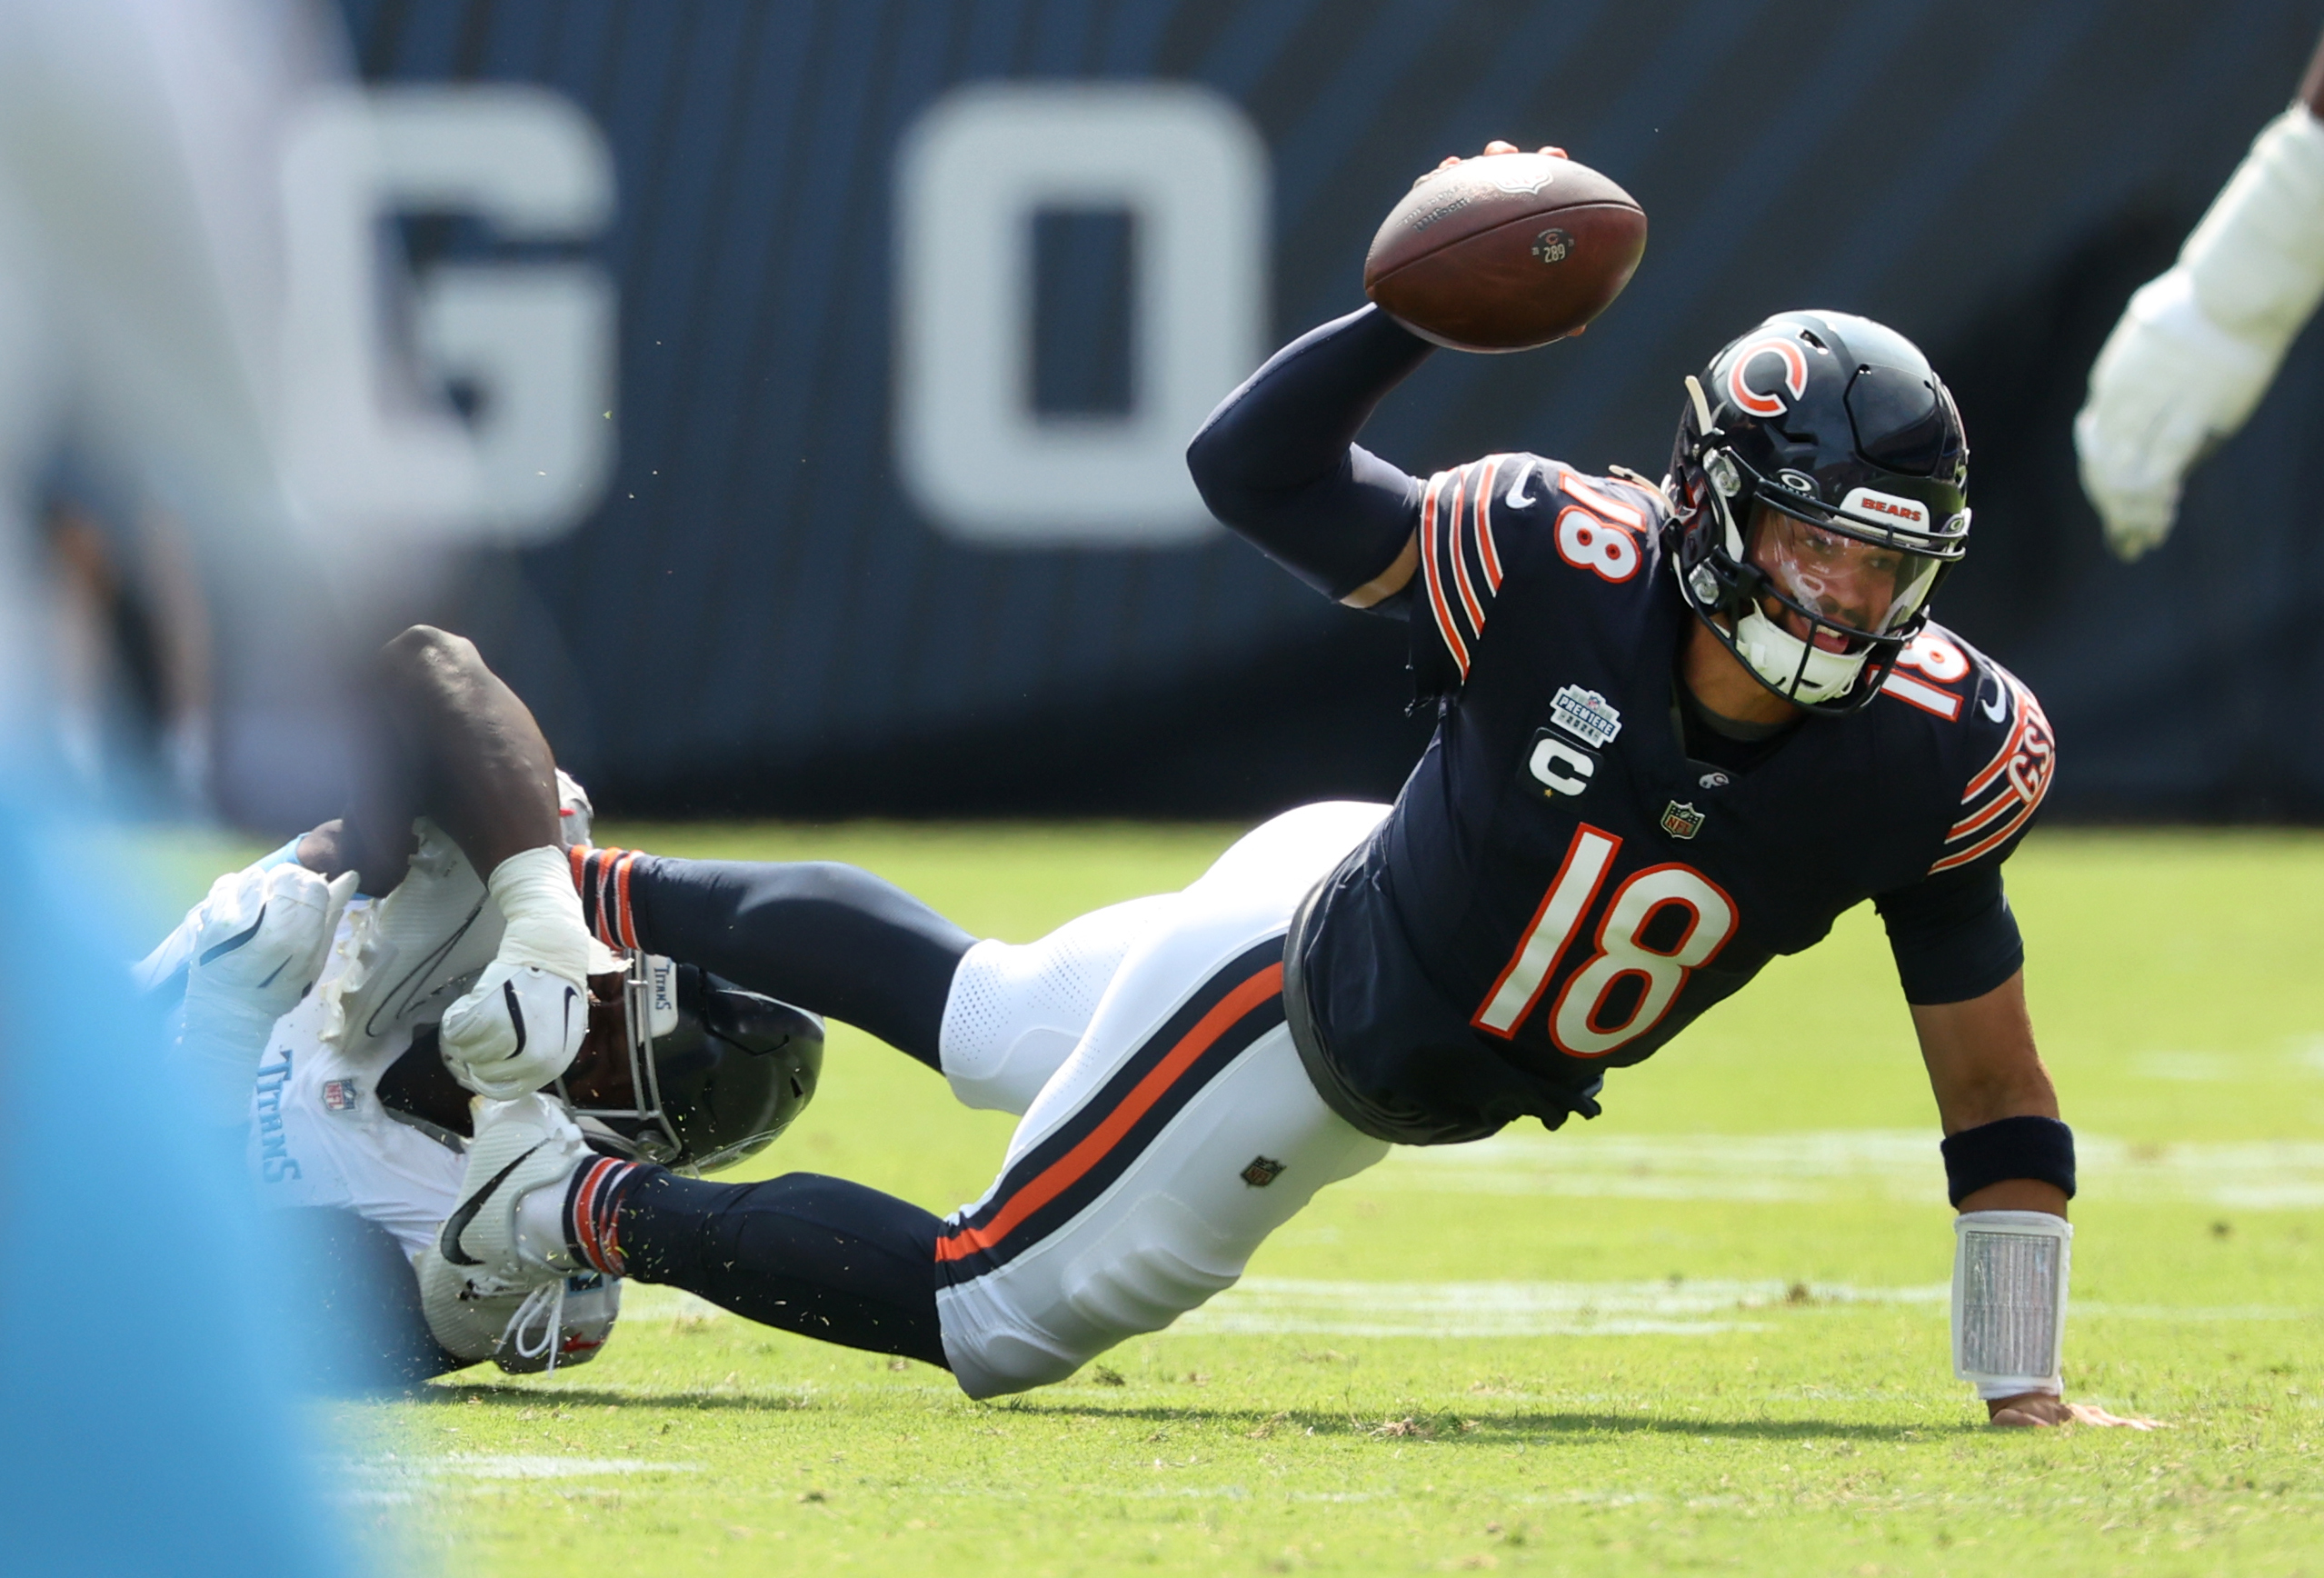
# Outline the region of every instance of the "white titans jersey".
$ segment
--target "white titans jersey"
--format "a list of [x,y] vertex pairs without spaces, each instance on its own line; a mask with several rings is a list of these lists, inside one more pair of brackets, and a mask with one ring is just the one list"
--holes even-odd
[[[389,1229],[410,1255],[426,1246],[451,1209],[465,1162],[458,1137],[389,1113],[378,1100],[377,1081],[410,1047],[415,1029],[436,1024],[497,952],[504,926],[484,883],[452,840],[428,819],[414,824],[417,844],[404,880],[384,898],[351,901],[314,989],[274,1024],[254,1074],[247,1154],[265,1204],[344,1207]],[[559,772],[562,830],[568,844],[587,841],[592,810],[581,785]],[[619,966],[593,944],[593,968],[603,972]]]
[[265,1203],[344,1207],[389,1229],[410,1255],[428,1243],[453,1203],[464,1163],[458,1138],[391,1114],[378,1100],[377,1079],[409,1049],[416,1028],[435,1023],[494,955],[503,925],[483,884],[447,837],[424,820],[409,874],[386,899],[351,902],[315,989],[273,1027],[254,1083],[249,1157]]
[[430,1243],[453,1206],[465,1164],[459,1137],[422,1128],[391,1115],[377,1098],[376,1080],[410,1044],[410,1025],[398,1036],[372,1040],[353,1054],[323,1035],[326,1007],[318,990],[276,1023],[255,1076],[248,1155],[264,1203],[270,1205],[344,1207],[388,1229],[410,1258]]

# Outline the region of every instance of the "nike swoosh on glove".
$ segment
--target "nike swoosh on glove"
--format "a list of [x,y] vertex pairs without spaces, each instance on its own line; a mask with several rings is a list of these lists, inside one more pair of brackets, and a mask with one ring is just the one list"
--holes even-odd
[[203,904],[188,962],[177,1052],[192,1068],[207,1114],[221,1123],[238,1123],[247,1116],[251,1079],[275,1021],[303,1000],[322,972],[341,914],[357,881],[352,871],[333,883],[293,862],[230,874],[218,879]]
[[439,1037],[443,1059],[464,1086],[487,1097],[506,1101],[536,1091],[566,1072],[586,1034],[588,1001],[584,991],[561,975],[540,966],[496,959],[485,968],[474,988],[450,1006],[442,1022]]

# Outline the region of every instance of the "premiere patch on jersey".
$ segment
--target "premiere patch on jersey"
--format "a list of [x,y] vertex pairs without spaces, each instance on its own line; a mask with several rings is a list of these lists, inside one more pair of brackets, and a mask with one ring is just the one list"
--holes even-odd
[[1264,1187],[1272,1184],[1285,1169],[1286,1164],[1261,1155],[1254,1158],[1242,1172],[1240,1175],[1244,1183],[1251,1187]]
[[1705,814],[1691,804],[1672,801],[1668,804],[1661,818],[1660,825],[1662,831],[1675,839],[1691,840],[1701,831],[1705,820]]
[[1526,758],[1525,778],[1549,798],[1580,796],[1590,785],[1600,763],[1596,754],[1544,727],[1536,733]]
[[1569,683],[1555,694],[1552,704],[1552,721],[1593,747],[1603,747],[1616,738],[1622,725],[1620,712],[1600,694]]
[[321,1099],[326,1109],[334,1112],[351,1111],[356,1104],[359,1093],[358,1082],[351,1079],[334,1079],[324,1082],[321,1086]]

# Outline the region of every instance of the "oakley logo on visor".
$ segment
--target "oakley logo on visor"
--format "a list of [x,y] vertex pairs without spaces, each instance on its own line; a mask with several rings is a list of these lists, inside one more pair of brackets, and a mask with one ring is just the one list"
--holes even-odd
[[1889,521],[1920,531],[1928,531],[1930,524],[1929,511],[1921,502],[1883,493],[1865,487],[1859,487],[1849,492],[1842,507],[1846,512],[1877,520]]

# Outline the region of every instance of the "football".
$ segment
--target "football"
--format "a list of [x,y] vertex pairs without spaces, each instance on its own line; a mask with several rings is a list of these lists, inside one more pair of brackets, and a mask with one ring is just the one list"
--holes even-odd
[[1647,238],[1647,218],[1638,203],[1617,184],[1591,168],[1552,153],[1486,154],[1431,173],[1419,181],[1381,223],[1367,255],[1363,285],[1369,297],[1411,330],[1441,345],[1475,353],[1526,350],[1578,333],[1615,300],[1639,265]]

